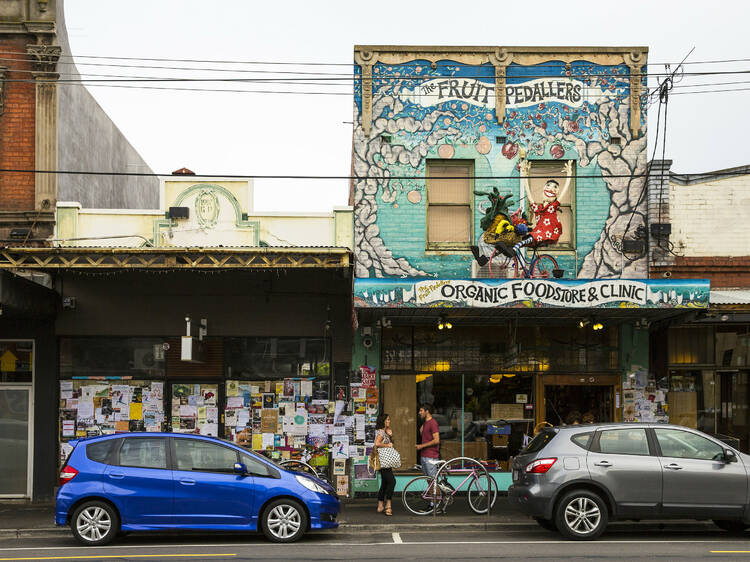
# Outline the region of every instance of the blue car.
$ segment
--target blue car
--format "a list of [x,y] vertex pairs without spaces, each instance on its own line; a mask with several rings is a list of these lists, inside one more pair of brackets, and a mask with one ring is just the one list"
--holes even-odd
[[276,542],[294,542],[309,529],[332,529],[338,527],[339,500],[330,484],[307,474],[285,470],[263,456],[257,455],[233,443],[212,437],[167,433],[130,433],[95,437],[69,441],[74,448],[60,474],[60,486],[56,498],[56,525],[71,527],[74,536],[83,544],[94,546],[110,543],[119,533],[128,531],[181,530],[262,531],[269,540]]

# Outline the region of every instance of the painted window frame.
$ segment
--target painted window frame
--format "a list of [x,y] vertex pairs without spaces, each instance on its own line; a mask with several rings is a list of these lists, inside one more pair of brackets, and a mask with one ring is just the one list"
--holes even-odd
[[[475,171],[475,161],[471,159],[448,159],[432,158],[426,160],[425,169],[425,249],[427,251],[439,251],[443,250],[452,251],[469,251],[474,242],[474,218],[475,208],[474,193],[475,183],[474,179]],[[435,166],[460,167],[469,166],[469,173],[468,177],[469,181],[469,238],[468,242],[430,242],[429,226],[430,206],[441,207],[465,207],[468,205],[456,203],[448,203],[430,204],[430,177],[429,170],[431,165]]]
[[[571,183],[568,192],[569,203],[566,204],[560,203],[560,209],[570,209],[571,217],[570,225],[571,235],[570,242],[563,242],[559,241],[552,245],[543,247],[543,253],[576,251],[577,245],[577,213],[576,206],[577,184],[577,161],[574,161]],[[537,160],[530,160],[531,166],[529,180],[532,179],[535,167],[538,169],[546,165],[564,166],[564,160],[544,159]],[[531,219],[533,216],[533,212],[530,208],[526,207],[527,216]],[[562,177],[557,180],[562,188],[565,181]],[[522,192],[521,196],[525,199],[526,194]]]

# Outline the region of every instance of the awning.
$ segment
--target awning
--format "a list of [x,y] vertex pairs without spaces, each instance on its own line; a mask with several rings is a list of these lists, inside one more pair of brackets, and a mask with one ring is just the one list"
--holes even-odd
[[750,305],[750,290],[746,289],[712,289],[710,292],[710,305]]
[[0,270],[0,312],[3,317],[49,318],[55,315],[58,296],[55,291],[7,271]]

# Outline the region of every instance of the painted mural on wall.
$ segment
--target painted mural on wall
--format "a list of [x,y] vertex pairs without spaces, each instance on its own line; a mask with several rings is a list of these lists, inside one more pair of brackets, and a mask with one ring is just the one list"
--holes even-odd
[[435,308],[685,308],[706,309],[709,305],[710,288],[708,280],[628,280],[622,279],[600,280],[552,280],[530,279],[505,280],[495,279],[449,279],[427,280],[399,279],[355,279],[354,304],[356,308],[388,308],[392,307]]
[[[646,278],[646,255],[622,254],[622,236],[633,237],[646,222],[645,170],[646,166],[645,119],[637,136],[630,128],[630,69],[624,64],[600,65],[582,60],[569,63],[552,60],[528,66],[513,63],[506,68],[504,117],[499,125],[495,110],[495,68],[490,64],[469,65],[449,60],[435,61],[413,60],[399,64],[376,63],[372,67],[372,121],[366,134],[362,121],[362,79],[356,81],[353,152],[355,181],[353,187],[356,266],[356,277],[469,277],[474,256],[469,252],[425,252],[426,187],[424,178],[428,159],[465,159],[474,161],[473,239],[476,245],[474,255],[487,257],[486,217],[494,204],[490,193],[519,203],[529,197],[521,182],[521,165],[524,160],[574,161],[576,177],[575,251],[558,257],[569,278]],[[514,217],[515,208],[502,209],[515,234],[510,247],[551,235],[552,243],[563,226],[555,221],[558,195],[551,193],[533,207],[530,200]],[[562,193],[566,180],[560,180],[555,187]],[[540,227],[547,218],[552,228]],[[361,79],[361,65],[354,68]]]

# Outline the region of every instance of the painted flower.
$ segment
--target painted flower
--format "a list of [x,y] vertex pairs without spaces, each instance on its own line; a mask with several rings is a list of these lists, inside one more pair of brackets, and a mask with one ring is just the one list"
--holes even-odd
[[552,237],[552,233],[549,231],[546,232],[546,237],[547,239],[551,239]]
[[549,218],[545,218],[543,221],[543,223],[545,226],[549,226],[550,224],[550,222]]
[[540,103],[538,106],[538,108],[540,111],[545,109],[545,105],[544,103]]

